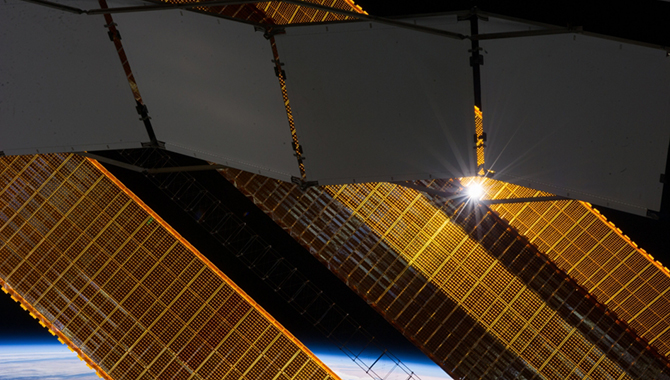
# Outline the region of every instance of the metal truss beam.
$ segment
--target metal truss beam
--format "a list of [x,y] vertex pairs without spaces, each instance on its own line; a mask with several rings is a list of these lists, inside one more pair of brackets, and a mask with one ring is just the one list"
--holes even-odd
[[479,200],[478,202],[485,205],[487,205],[517,203],[542,202],[547,201],[570,200],[570,198],[559,196],[543,196],[539,197],[512,198],[498,199],[487,199]]
[[[473,200],[474,202],[485,205],[505,204],[514,203],[545,202],[543,201],[572,200],[569,198],[555,195],[553,196],[525,197],[497,199],[487,199]],[[464,199],[469,197],[462,191],[453,192],[443,191],[429,188],[411,183],[398,181],[392,183],[428,194],[441,197],[447,199]]]
[[78,8],[65,5],[56,3],[50,1],[42,0],[23,0],[26,2],[32,3],[52,8],[57,9],[68,12],[77,14],[81,14],[86,13],[86,11]]
[[[199,1],[177,4],[168,4],[135,6],[85,10],[60,4],[45,0],[23,0],[30,2],[74,13],[92,15],[154,11],[176,9],[185,9],[202,6],[217,6],[247,4],[259,3],[263,1],[255,0],[223,0]],[[355,18],[362,20],[372,21],[398,27],[460,40],[468,38],[461,34],[451,32],[439,29],[416,25],[404,22],[331,7],[300,0],[276,0],[279,2],[301,6],[320,10]],[[290,25],[283,25],[284,28]]]
[[584,29],[580,26],[576,27],[562,28],[553,29],[507,32],[498,33],[480,34],[476,34],[468,37],[469,39],[477,41],[494,39],[513,38],[523,37],[538,36],[559,34],[578,33],[582,33]]
[[228,168],[227,166],[215,164],[211,165],[203,165],[181,166],[157,168],[147,168],[130,164],[116,160],[93,154],[86,152],[76,152],[78,155],[94,159],[100,162],[112,165],[139,173],[150,174],[161,174],[177,172],[202,171],[209,170],[217,170],[219,169]]
[[118,7],[103,9],[97,9],[85,11],[84,12],[89,15],[122,13],[129,13],[149,11],[154,11],[176,9],[185,9],[202,6],[218,6],[235,5],[256,3],[260,2],[257,0],[215,0],[211,1],[199,1],[175,4],[167,3],[163,4],[123,7]]

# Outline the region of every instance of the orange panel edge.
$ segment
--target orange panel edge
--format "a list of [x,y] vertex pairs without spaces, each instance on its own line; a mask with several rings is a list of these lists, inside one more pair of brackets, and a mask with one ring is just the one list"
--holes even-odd
[[356,12],[367,15],[369,13],[362,9],[362,7],[358,5],[352,0],[345,0],[347,4],[351,6]]
[[661,270],[666,276],[670,277],[670,269],[664,266],[661,262],[657,261],[654,257],[645,250],[639,247],[629,236],[625,235],[621,229],[617,227],[614,223],[608,220],[603,214],[590,203],[583,201],[579,201],[583,206],[596,216],[612,230],[631,246],[639,253],[648,260],[655,266]]

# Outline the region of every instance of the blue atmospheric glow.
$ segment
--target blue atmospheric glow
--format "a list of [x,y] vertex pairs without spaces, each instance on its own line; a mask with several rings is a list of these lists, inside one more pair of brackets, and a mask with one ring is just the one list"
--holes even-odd
[[68,380],[72,379],[83,380],[99,380],[98,376],[82,361],[64,345],[60,344],[34,343],[23,344],[15,342],[2,341],[0,345],[0,380]]
[[[0,380],[99,380],[98,376],[82,361],[64,345],[40,341],[31,341],[25,342],[0,340]],[[314,353],[343,380],[367,380],[371,379],[358,365],[337,349],[323,346],[316,349],[312,348]],[[404,359],[404,363],[423,380],[452,379],[427,358],[409,357]],[[380,362],[375,365],[375,369],[379,371],[389,370],[392,366],[387,363]]]
[[[343,380],[370,380],[373,378],[368,375],[353,361],[336,348],[322,345],[318,347],[311,346],[310,348],[316,356]],[[421,357],[401,355],[404,364],[412,371],[416,373],[421,380],[452,380],[442,369],[423,355],[419,356]],[[394,367],[388,363],[378,362],[374,365],[373,369],[377,370],[379,375],[383,376]],[[388,378],[399,379],[406,379],[408,376],[400,376],[396,368]]]

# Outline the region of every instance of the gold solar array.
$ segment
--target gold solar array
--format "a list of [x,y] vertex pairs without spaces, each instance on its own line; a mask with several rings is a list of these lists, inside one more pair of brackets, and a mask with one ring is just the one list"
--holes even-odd
[[477,174],[481,176],[486,174],[484,166],[485,162],[485,136],[483,128],[483,116],[481,110],[476,106],[474,107],[475,119],[476,150],[477,166]]
[[0,284],[35,317],[75,351],[104,378],[117,380],[166,378],[183,379],[338,379],[335,375],[307,349],[213,265],[97,163],[75,155],[37,155],[31,156],[3,157],[0,161],[0,219]]
[[[490,207],[546,254],[563,270],[634,329],[664,356],[670,357],[670,272],[640,248],[588,203],[576,201],[552,201],[517,204],[501,204]],[[487,179],[483,184],[491,198],[506,198],[544,196],[549,194],[519,186]]]
[[[332,186],[301,191],[297,186],[228,168],[224,174],[331,270],[371,304],[421,349],[453,376],[470,379],[527,378],[623,379],[656,378],[670,371],[667,361],[652,350],[605,307],[598,303],[564,272],[496,215],[480,206],[474,208],[430,198],[410,189],[385,183]],[[442,181],[444,187],[457,185]]]
[[[282,25],[289,24],[322,22],[354,19],[352,17],[313,8],[280,2],[255,3],[256,7],[264,12],[266,16],[272,19],[274,23]],[[355,5],[353,1],[349,0],[308,0],[307,2],[358,13],[365,13],[359,6]]]
[[[218,6],[207,6],[195,7],[194,9],[205,12],[255,23],[284,25],[288,24],[321,22],[347,20],[353,19],[352,17],[311,7],[281,2],[274,1],[270,2],[260,2],[252,4],[238,4]],[[362,13],[366,13],[351,0],[307,0],[306,3],[312,3],[351,12]],[[193,2],[191,0],[159,0],[163,2],[176,4]]]

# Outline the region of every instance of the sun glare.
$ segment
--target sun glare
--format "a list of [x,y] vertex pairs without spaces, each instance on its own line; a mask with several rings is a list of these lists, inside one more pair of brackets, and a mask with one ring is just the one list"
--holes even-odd
[[466,188],[466,192],[468,197],[472,200],[477,201],[481,199],[484,193],[484,190],[481,184],[477,183],[473,181]]

